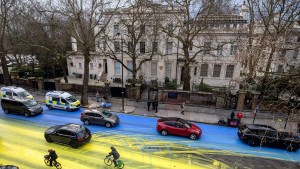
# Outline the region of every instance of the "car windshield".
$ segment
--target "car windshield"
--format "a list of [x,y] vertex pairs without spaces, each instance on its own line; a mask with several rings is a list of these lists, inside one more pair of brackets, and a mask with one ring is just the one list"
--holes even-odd
[[28,100],[23,103],[28,107],[32,107],[37,105],[38,103],[34,100]]
[[189,122],[182,119],[179,119],[181,120],[177,120],[185,126],[185,127],[190,128],[191,128],[191,123],[189,123]]
[[26,91],[20,91],[22,92],[17,92],[17,95],[20,97],[27,97],[31,95]]
[[70,96],[66,98],[65,99],[70,103],[72,103],[77,101],[77,100],[74,96]]
[[105,117],[109,117],[113,114],[107,111],[103,111],[103,115],[107,116]]

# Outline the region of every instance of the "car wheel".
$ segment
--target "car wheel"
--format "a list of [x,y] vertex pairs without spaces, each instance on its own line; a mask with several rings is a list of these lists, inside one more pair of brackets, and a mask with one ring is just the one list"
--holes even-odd
[[193,133],[191,134],[190,134],[189,138],[193,140],[194,140],[198,137]]
[[161,133],[163,136],[167,136],[168,135],[168,131],[166,130],[162,130]]
[[293,144],[291,144],[287,146],[287,151],[291,152],[295,152],[299,149],[299,145],[298,147],[295,145]]
[[52,105],[47,105],[48,109],[52,110],[53,109]]
[[8,114],[10,112],[6,109],[3,110],[5,114]]
[[84,120],[84,124],[87,125],[91,124],[90,123],[88,120]]
[[257,146],[259,144],[257,140],[253,139],[250,139],[248,142],[249,145],[253,147]]
[[72,141],[68,144],[73,148],[77,148],[79,146],[74,142]]
[[70,112],[71,110],[68,106],[66,109],[67,112]]
[[25,117],[29,117],[31,115],[29,113],[25,113],[24,115]]
[[105,125],[108,129],[109,128],[112,126],[111,123],[107,122],[106,121]]
[[45,136],[46,141],[50,143],[52,142],[52,138],[51,140],[50,136],[46,135],[48,136]]

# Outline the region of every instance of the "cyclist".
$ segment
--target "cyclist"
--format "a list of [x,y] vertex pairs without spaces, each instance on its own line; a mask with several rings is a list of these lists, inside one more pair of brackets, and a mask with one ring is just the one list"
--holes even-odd
[[111,149],[112,151],[108,154],[110,155],[105,156],[108,157],[112,155],[114,159],[113,158],[114,166],[115,167],[117,167],[117,160],[119,159],[120,155],[116,149],[112,146]]
[[55,151],[55,150],[50,149],[48,150],[49,154],[48,157],[50,161],[50,166],[52,166],[53,160],[56,164],[56,160],[58,157]]

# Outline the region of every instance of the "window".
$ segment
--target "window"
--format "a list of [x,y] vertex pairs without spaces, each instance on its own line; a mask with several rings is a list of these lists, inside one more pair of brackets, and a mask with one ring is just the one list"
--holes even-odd
[[167,28],[169,32],[172,32],[173,30],[173,23],[172,25],[171,23],[167,25]]
[[116,35],[120,33],[119,25],[114,25],[114,35]]
[[73,62],[70,62],[70,66],[73,67],[74,66]]
[[207,77],[208,73],[208,64],[201,64],[200,76]]
[[221,67],[221,65],[214,65],[213,73],[213,77],[220,77]]
[[140,53],[143,54],[145,53],[145,42],[140,42]]
[[191,43],[189,47],[189,51],[192,51],[193,47],[193,43]]
[[172,63],[169,62],[165,64],[165,76],[169,78],[171,78],[172,67]]
[[204,42],[204,53],[202,54],[209,54],[211,49],[210,50],[211,44],[211,42]]
[[65,99],[61,99],[61,102],[64,103],[68,103]]
[[232,78],[233,76],[234,69],[234,65],[227,65],[226,73],[225,77],[228,78]]
[[278,65],[277,73],[278,71],[279,73],[283,72],[283,65]]
[[60,98],[54,97],[52,97],[52,102],[57,101],[55,102],[60,102]]
[[114,41],[115,52],[117,53],[120,52],[120,42],[118,41]]
[[152,62],[151,65],[151,75],[152,77],[156,77],[157,75],[157,63],[156,62]]
[[293,57],[293,59],[297,59],[297,58],[299,51],[300,50],[294,50]]
[[[131,71],[133,68],[133,66],[132,61],[127,61],[127,66]],[[128,73],[127,76],[132,76],[132,72],[127,70]]]
[[121,63],[117,61],[115,61],[114,64],[115,75],[121,75]]
[[93,68],[93,63],[90,63],[90,69],[93,70],[94,66]]
[[131,34],[133,30],[133,29],[132,25],[127,25],[127,28],[128,34]]
[[198,75],[197,74],[197,67],[195,67],[194,70],[194,76]]
[[286,55],[286,50],[284,50],[286,49],[282,50],[280,56],[283,57]]
[[154,29],[152,31],[154,35],[156,35],[158,31],[158,29],[157,25],[153,25],[152,29]]
[[300,37],[297,38],[297,43],[299,43],[300,41]]
[[220,55],[221,57],[223,50],[223,45],[221,44],[220,43],[217,47],[217,55]]
[[172,49],[173,43],[171,42],[167,42],[167,54],[172,54]]
[[79,63],[79,69],[82,69],[82,63]]
[[6,91],[6,96],[12,96],[12,92],[10,92]]
[[134,52],[133,49],[133,42],[129,41],[131,42],[128,42],[128,52],[132,54]]
[[233,24],[233,28],[237,28],[237,24]]
[[157,53],[158,51],[158,42],[152,42],[152,47],[153,53]]
[[140,30],[141,34],[145,34],[145,25],[141,25]]
[[230,51],[230,55],[235,55],[237,51],[237,45],[231,45]]

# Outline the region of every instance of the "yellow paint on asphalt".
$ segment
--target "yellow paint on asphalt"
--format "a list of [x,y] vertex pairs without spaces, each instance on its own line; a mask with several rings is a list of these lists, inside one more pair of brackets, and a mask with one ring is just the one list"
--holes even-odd
[[49,148],[55,149],[59,157],[57,160],[61,163],[64,169],[109,169],[114,167],[112,166],[106,166],[103,160],[110,150],[110,146],[115,146],[121,155],[120,159],[124,161],[125,165],[125,168],[132,169],[187,169],[216,168],[230,168],[230,167],[219,161],[205,157],[205,154],[209,153],[210,154],[221,153],[223,152],[191,148],[186,146],[164,141],[144,139],[142,135],[132,135],[130,136],[107,132],[101,132],[93,134],[92,140],[87,144],[76,149],[67,146],[54,143],[47,143],[44,138],[44,132],[48,127],[25,121],[5,118],[0,118],[0,163],[7,165],[9,164],[18,166],[21,169],[37,169],[50,168],[43,163],[44,156]]

